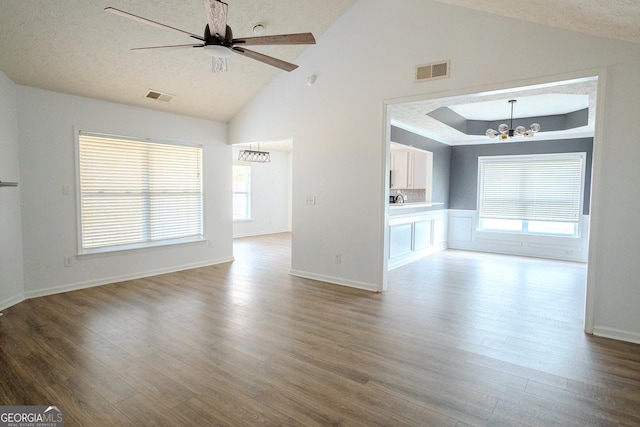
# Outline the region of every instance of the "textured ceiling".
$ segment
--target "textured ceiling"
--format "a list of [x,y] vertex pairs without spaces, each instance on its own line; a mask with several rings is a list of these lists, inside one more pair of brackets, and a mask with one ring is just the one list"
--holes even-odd
[[[129,51],[133,47],[193,43],[188,36],[150,26],[104,12],[105,7],[110,6],[196,34],[203,34],[206,21],[203,0],[46,0],[0,0],[0,70],[17,84],[166,111],[218,121],[227,122],[275,76],[283,71],[235,54],[228,61],[228,71],[224,73],[211,73],[211,60],[201,49],[138,51]],[[305,32],[312,32],[316,39],[357,0],[228,0],[228,22],[236,37],[252,36],[253,25],[263,23],[266,35]],[[259,46],[252,49],[293,63],[306,46]],[[149,88],[177,96],[168,103],[151,100],[144,97]]]
[[[155,45],[191,43],[186,36],[152,27],[103,12],[104,7],[111,6],[197,34],[202,34],[206,21],[202,0],[0,0],[0,70],[18,84],[220,121],[227,122],[261,90],[272,78],[282,71],[261,63],[235,55],[229,59],[227,73],[211,73],[211,59],[198,50],[180,50],[133,52],[128,48]],[[640,0],[437,0],[443,2],[563,28],[640,43]],[[317,38],[354,4],[356,0],[229,0],[228,22],[236,37],[251,36],[252,27],[259,22],[266,26],[266,35],[301,32],[312,32]],[[293,62],[307,46],[260,47],[255,50]],[[143,98],[149,88],[177,96],[170,102],[166,103]]]
[[497,15],[514,18],[541,24],[636,43],[640,43],[640,1],[636,0],[435,0],[440,2],[488,12]]

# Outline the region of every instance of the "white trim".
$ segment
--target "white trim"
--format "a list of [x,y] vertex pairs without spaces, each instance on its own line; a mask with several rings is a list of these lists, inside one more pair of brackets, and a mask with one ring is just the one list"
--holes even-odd
[[640,334],[633,332],[621,330],[613,328],[598,326],[593,327],[593,335],[600,337],[618,340],[633,343],[640,344]]
[[586,281],[584,331],[589,334],[594,333],[595,302],[598,284],[597,273],[597,261],[600,214],[600,209],[602,205],[601,191],[603,172],[603,153],[605,128],[604,115],[605,95],[607,68],[602,68],[597,71],[598,82],[597,91],[595,127],[593,142],[591,180],[590,211],[588,259],[588,265]]
[[86,249],[77,254],[78,259],[97,257],[104,256],[119,255],[123,253],[130,252],[153,249],[160,249],[178,246],[179,245],[196,245],[204,243],[208,243],[209,240],[204,236],[199,236],[195,237],[189,237],[151,242],[137,243],[139,244],[120,245],[112,247],[103,247],[91,249]]
[[389,241],[390,237],[389,228],[389,214],[388,203],[391,183],[390,180],[391,160],[391,123],[388,114],[388,104],[385,100],[383,103],[383,125],[381,166],[382,170],[384,194],[379,207],[382,210],[381,215],[383,232],[380,234],[378,255],[382,269],[380,273],[380,283],[376,291],[382,292],[388,290],[388,273]]
[[25,297],[23,293],[18,294],[2,301],[0,301],[0,311],[1,311],[15,305],[25,301]]
[[319,281],[337,285],[344,286],[367,291],[374,292],[379,292],[378,285],[364,282],[347,280],[341,278],[330,276],[316,274],[298,270],[290,270],[289,274],[297,277]]
[[289,229],[276,229],[272,230],[267,230],[255,232],[247,233],[241,233],[235,234],[234,232],[233,239],[250,237],[267,235],[274,234],[285,233],[289,233],[292,231]]

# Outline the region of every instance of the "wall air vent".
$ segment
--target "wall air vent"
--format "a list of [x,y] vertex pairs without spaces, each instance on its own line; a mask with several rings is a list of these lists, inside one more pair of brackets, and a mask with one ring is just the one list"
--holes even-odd
[[420,65],[416,67],[416,82],[420,82],[424,81],[449,77],[449,60],[435,63]]
[[175,96],[170,94],[154,90],[149,90],[145,96],[147,98],[148,98],[164,102],[168,102],[172,100]]

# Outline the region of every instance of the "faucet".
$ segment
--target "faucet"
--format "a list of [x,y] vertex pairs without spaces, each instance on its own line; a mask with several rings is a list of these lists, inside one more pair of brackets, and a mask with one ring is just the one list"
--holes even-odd
[[394,203],[404,204],[406,200],[405,195],[400,191],[398,191],[396,197],[395,195]]

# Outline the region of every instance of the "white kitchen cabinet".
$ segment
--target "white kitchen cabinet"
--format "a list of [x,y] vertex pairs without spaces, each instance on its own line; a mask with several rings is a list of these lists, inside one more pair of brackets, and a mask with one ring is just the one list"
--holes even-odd
[[[430,195],[432,171],[432,153],[420,150],[410,149],[406,150],[395,150],[391,152],[391,189],[423,189],[428,190]],[[429,201],[430,197],[426,200]]]
[[391,152],[391,189],[405,189],[409,188],[409,175],[410,153],[407,149],[402,151],[395,151]]
[[409,188],[418,189],[426,189],[428,181],[427,176],[428,165],[427,164],[428,160],[427,158],[429,153],[422,151],[412,151],[411,171],[410,176]]

